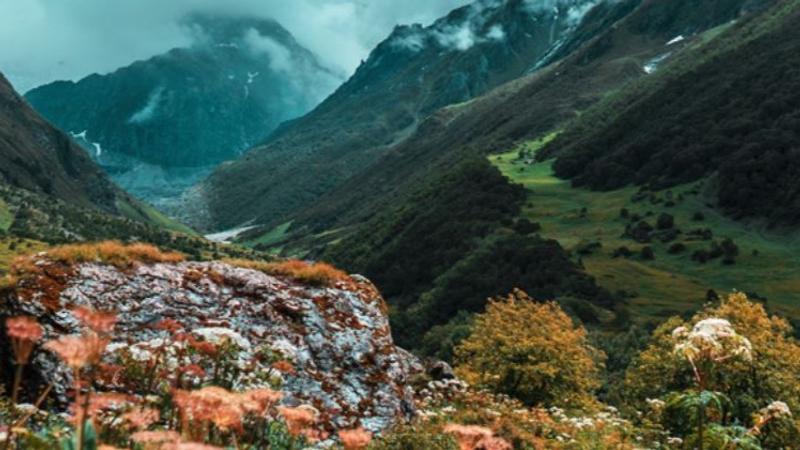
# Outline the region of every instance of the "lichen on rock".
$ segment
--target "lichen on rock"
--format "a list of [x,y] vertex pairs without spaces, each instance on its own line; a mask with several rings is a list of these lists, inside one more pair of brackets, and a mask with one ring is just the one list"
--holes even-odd
[[[235,348],[234,360],[243,370],[233,384],[233,388],[251,388],[263,381],[255,372],[275,373],[270,366],[255,356],[259,349],[267,348],[291,363],[292,369],[280,373],[285,405],[309,404],[320,410],[325,426],[332,430],[360,425],[370,431],[376,432],[413,413],[413,393],[407,382],[421,367],[417,359],[393,344],[384,301],[373,285],[363,277],[353,276],[332,286],[308,286],[289,279],[219,262],[198,262],[135,264],[128,268],[96,263],[83,263],[69,266],[41,255],[35,263],[38,270],[36,276],[24,278],[9,296],[3,315],[32,315],[44,325],[47,340],[78,333],[81,325],[70,312],[76,306],[115,311],[119,317],[108,355],[126,352],[136,361],[163,344],[170,334],[156,325],[165,320],[173,321],[199,339],[213,343],[230,342]],[[70,376],[49,353],[37,352],[32,365],[42,379],[56,382],[55,393],[64,399]],[[169,359],[167,367],[182,365],[174,350],[164,351]],[[45,296],[37,286],[48,286]]]

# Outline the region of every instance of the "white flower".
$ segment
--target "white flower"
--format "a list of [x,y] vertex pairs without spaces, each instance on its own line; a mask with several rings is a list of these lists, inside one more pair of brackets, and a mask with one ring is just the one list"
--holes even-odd
[[195,330],[192,332],[202,337],[209,342],[215,344],[219,344],[226,340],[228,340],[237,345],[240,349],[247,350],[251,348],[250,342],[240,334],[230,329],[221,327],[211,327],[207,328],[203,328]]
[[762,415],[775,419],[783,417],[792,417],[792,413],[789,407],[785,402],[779,401],[774,401],[766,407],[761,410]]
[[666,405],[666,404],[663,400],[657,399],[653,399],[647,398],[649,399],[646,399],[647,404],[654,410],[659,411],[663,409]]
[[674,338],[682,340],[675,345],[675,352],[688,358],[693,359],[703,356],[716,360],[722,360],[736,356],[749,360],[752,354],[752,346],[749,340],[736,332],[728,320],[717,318],[709,318],[698,322],[689,333],[685,327],[676,328],[673,332]]

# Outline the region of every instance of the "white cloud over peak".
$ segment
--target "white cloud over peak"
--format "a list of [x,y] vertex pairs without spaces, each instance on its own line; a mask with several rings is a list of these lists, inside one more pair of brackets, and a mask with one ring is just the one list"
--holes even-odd
[[275,19],[295,35],[299,42],[318,55],[325,64],[340,72],[351,73],[375,45],[387,36],[397,24],[421,23],[427,24],[457,7],[467,4],[470,0],[0,0],[0,70],[8,76],[20,91],[57,79],[77,79],[94,72],[104,73],[177,47],[189,45],[192,37],[179,23],[181,18],[192,12],[213,12]]

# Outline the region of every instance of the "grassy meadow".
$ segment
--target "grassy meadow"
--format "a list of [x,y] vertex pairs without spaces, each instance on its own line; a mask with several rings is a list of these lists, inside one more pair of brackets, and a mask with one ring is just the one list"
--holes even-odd
[[[535,152],[556,136],[552,134],[535,141],[528,142],[509,152],[490,156],[491,162],[513,181],[524,185],[530,193],[523,211],[524,216],[541,225],[541,235],[558,241],[575,255],[602,286],[614,292],[624,291],[628,294],[632,313],[637,320],[644,321],[695,310],[705,303],[708,290],[712,289],[721,294],[737,289],[765,299],[771,310],[800,320],[800,285],[796,268],[800,266],[800,237],[766,230],[756,224],[747,224],[730,220],[711,207],[703,183],[679,186],[669,191],[649,193],[644,199],[636,200],[638,188],[631,187],[609,192],[599,192],[572,187],[569,181],[556,178],[553,174],[551,161],[538,162],[534,160]],[[674,217],[675,227],[683,232],[674,242],[665,243],[655,240],[651,243],[641,244],[623,235],[630,220],[620,216],[623,208],[654,226],[659,215],[666,212]],[[731,238],[740,249],[734,265],[724,265],[719,258],[701,264],[691,258],[694,251],[709,248],[710,241],[687,239],[686,231],[707,227],[713,234],[713,241]],[[652,247],[656,257],[649,261],[639,254],[644,246]],[[616,249],[625,246],[634,254],[629,257],[613,257]],[[672,255],[668,248],[679,241],[687,249]],[[701,213],[704,220],[695,220],[696,213]]]

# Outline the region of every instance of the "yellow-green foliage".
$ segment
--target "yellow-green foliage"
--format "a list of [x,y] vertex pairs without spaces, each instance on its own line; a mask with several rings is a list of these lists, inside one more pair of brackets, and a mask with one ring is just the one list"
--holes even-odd
[[223,262],[239,267],[260,271],[270,275],[287,277],[300,282],[318,286],[331,286],[340,281],[345,281],[350,278],[346,273],[326,263],[317,262],[313,263],[309,263],[304,261],[294,260],[275,262],[246,260],[242,259],[228,259]]
[[515,397],[531,405],[587,406],[592,403],[592,394],[600,385],[597,361],[601,359],[602,354],[587,343],[585,329],[572,323],[572,319],[562,311],[556,303],[539,303],[532,300],[523,291],[517,290],[506,298],[498,298],[490,301],[485,312],[476,317],[471,336],[456,348],[457,373],[469,383]]
[[672,391],[689,388],[692,383],[691,368],[686,361],[674,352],[676,341],[672,334],[677,327],[684,326],[690,328],[701,320],[713,317],[728,320],[736,331],[752,343],[752,361],[731,360],[726,363],[724,372],[716,382],[714,388],[734,399],[751,402],[753,407],[762,407],[774,400],[786,401],[794,412],[800,410],[800,384],[797,380],[800,373],[800,345],[791,335],[791,327],[785,319],[775,316],[770,317],[761,304],[751,302],[743,293],[736,293],[727,297],[719,306],[707,307],[687,322],[674,317],[655,330],[651,343],[632,363],[626,374],[625,391],[631,404],[643,407],[647,398],[659,398]]

